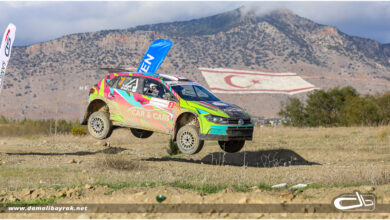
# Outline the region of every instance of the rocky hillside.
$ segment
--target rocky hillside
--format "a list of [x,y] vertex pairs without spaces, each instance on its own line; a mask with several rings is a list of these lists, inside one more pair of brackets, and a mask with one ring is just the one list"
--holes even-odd
[[[198,67],[219,67],[235,69],[283,72],[295,72],[301,75],[308,81],[321,88],[351,85],[363,93],[373,93],[388,90],[390,83],[390,44],[381,44],[372,40],[349,36],[333,27],[319,24],[285,10],[278,10],[259,16],[252,12],[244,12],[241,8],[236,10],[200,19],[184,21],[140,26],[123,30],[109,30],[87,33],[72,34],[50,41],[28,46],[14,48],[5,79],[3,91],[0,97],[0,114],[11,117],[52,118],[80,119],[87,101],[89,87],[103,77],[95,72],[100,67],[109,67],[136,68],[150,43],[159,38],[167,38],[175,43],[158,72],[180,74],[206,85]],[[273,94],[254,94],[250,95],[218,95],[224,100],[243,106],[254,115],[274,118],[279,110],[281,101],[285,101],[288,96]],[[303,93],[297,97],[305,97]]]

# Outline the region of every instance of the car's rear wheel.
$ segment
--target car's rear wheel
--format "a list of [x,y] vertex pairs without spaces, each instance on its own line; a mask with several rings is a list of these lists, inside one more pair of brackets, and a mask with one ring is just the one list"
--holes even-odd
[[92,113],[88,120],[88,130],[91,136],[92,136],[97,139],[103,139],[107,138],[111,135],[112,131],[112,124],[107,113],[101,112],[96,112]]
[[140,129],[130,128],[131,132],[135,137],[144,139],[150,137],[153,133],[154,132]]
[[234,153],[238,152],[243,148],[245,144],[245,140],[233,140],[229,141],[218,141],[219,144],[222,150],[229,153]]
[[188,125],[181,127],[178,132],[176,138],[178,147],[181,152],[185,154],[189,154],[189,155],[198,153],[202,148],[204,144],[204,140],[200,140],[198,128],[192,125]]

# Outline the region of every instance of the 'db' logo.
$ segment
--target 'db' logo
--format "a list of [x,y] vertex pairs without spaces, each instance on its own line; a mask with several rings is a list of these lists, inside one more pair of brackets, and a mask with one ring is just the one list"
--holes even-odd
[[338,209],[344,211],[374,211],[375,209],[376,202],[376,198],[374,194],[368,193],[370,194],[362,194],[358,191],[354,191],[354,193],[344,194],[341,195],[335,198],[333,201],[334,206]]
[[11,49],[11,38],[8,38],[6,43],[5,50],[5,56],[7,56],[8,57],[10,53]]

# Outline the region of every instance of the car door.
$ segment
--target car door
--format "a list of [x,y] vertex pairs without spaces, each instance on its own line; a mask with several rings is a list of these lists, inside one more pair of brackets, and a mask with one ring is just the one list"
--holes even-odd
[[[148,130],[153,130],[169,134],[173,133],[174,127],[173,119],[174,115],[174,108],[178,103],[177,99],[173,95],[164,85],[156,80],[148,78],[144,78],[142,91],[144,96],[148,97],[148,102],[143,105],[146,116],[145,118],[147,121]],[[157,90],[153,90],[154,85]]]
[[144,118],[143,105],[145,98],[142,98],[141,81],[139,77],[125,76],[119,76],[113,79],[112,88],[108,97],[111,101],[112,110],[110,111],[112,115],[110,118],[114,121],[118,122],[121,125],[137,128],[144,128],[147,124]]
[[107,85],[109,89],[109,91],[108,93],[104,93],[104,97],[106,98],[106,101],[110,110],[110,120],[114,121],[115,122],[122,122],[123,120],[120,112],[119,107],[116,101],[116,95],[118,95],[118,91],[117,93],[116,90],[117,85],[121,78],[120,76],[116,76],[110,80],[107,79]]

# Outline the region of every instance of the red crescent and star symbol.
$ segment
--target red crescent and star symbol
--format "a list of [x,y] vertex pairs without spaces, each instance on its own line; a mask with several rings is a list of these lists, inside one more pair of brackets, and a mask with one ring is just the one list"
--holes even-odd
[[233,83],[232,80],[233,77],[241,77],[243,76],[235,75],[229,75],[225,77],[224,78],[225,82],[229,85],[233,87],[240,88],[249,88],[255,85],[256,84],[260,84],[260,81],[255,79],[252,79],[250,82],[252,83],[246,86],[240,86]]

